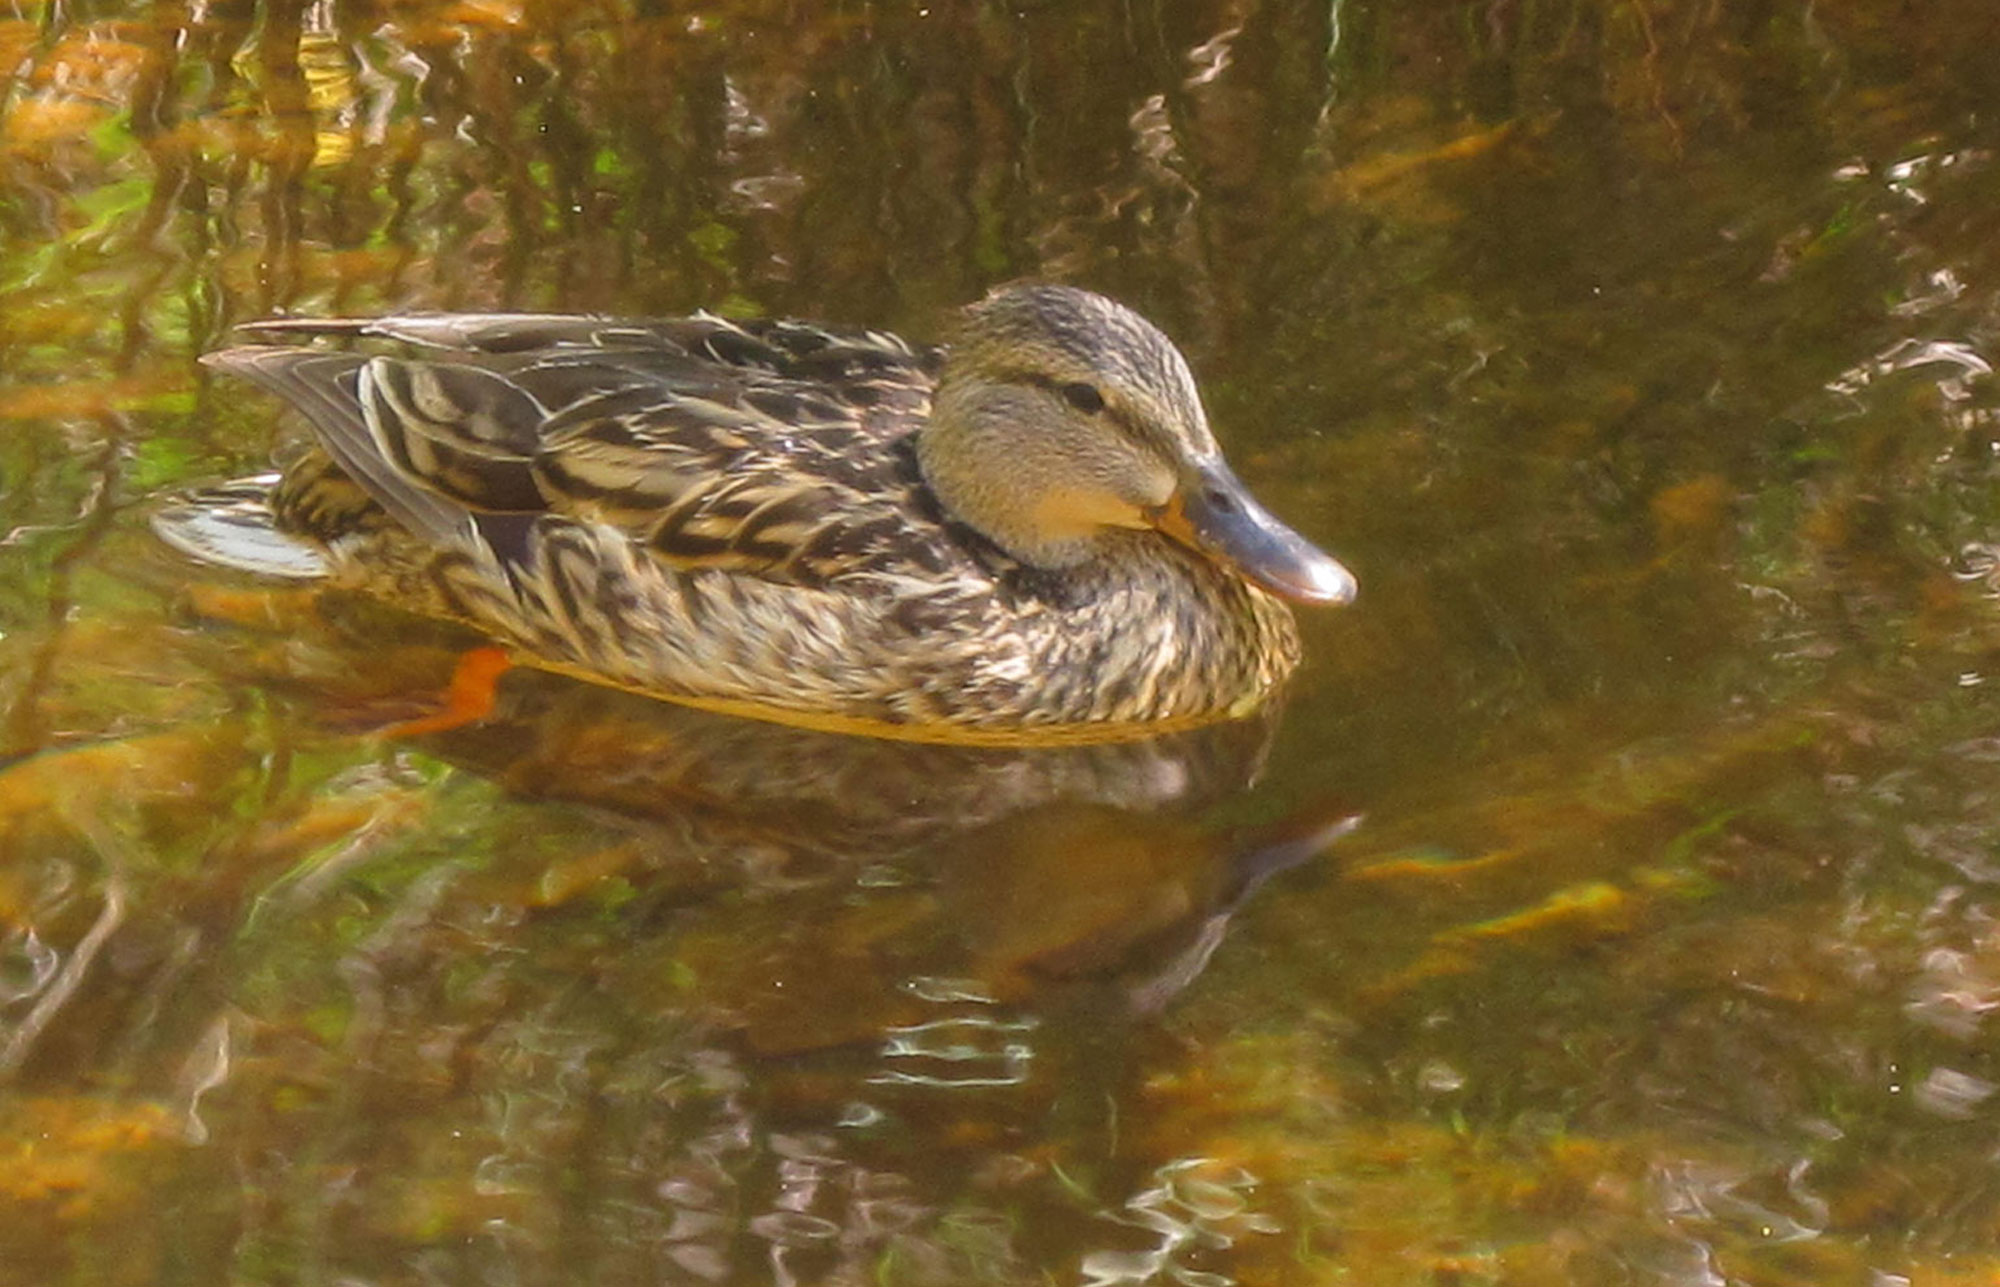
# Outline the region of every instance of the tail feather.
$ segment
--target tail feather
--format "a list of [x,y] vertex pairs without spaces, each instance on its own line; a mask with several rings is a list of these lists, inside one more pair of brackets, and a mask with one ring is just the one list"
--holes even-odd
[[202,359],[206,364],[246,379],[291,404],[307,417],[326,451],[341,468],[411,532],[445,545],[468,537],[471,527],[468,509],[414,483],[384,455],[365,421],[356,390],[365,357],[358,354],[266,345],[248,345],[213,353]]

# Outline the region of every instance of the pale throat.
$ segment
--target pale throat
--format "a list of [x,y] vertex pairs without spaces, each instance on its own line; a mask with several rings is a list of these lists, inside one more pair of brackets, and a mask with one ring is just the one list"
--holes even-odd
[[1150,525],[1140,508],[1132,503],[1105,491],[1089,488],[1056,487],[1042,492],[1030,509],[1029,521],[1037,533],[1050,540],[1066,542],[1088,539],[1103,527],[1144,528]]

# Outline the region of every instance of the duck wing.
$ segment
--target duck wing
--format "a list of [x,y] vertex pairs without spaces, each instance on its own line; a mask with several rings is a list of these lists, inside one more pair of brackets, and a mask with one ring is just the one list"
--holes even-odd
[[847,572],[912,560],[935,571],[937,518],[917,473],[908,434],[928,415],[939,355],[880,332],[839,330],[783,321],[732,322],[708,315],[643,323],[556,315],[452,315],[361,320],[290,319],[251,326],[261,338],[373,341],[360,349],[259,343],[212,354],[211,363],[256,382],[301,410],[341,473],[412,534],[438,545],[480,540],[515,562],[528,557],[524,536],[541,515],[589,521],[622,530],[652,558],[676,568],[717,567],[781,582],[816,585]]

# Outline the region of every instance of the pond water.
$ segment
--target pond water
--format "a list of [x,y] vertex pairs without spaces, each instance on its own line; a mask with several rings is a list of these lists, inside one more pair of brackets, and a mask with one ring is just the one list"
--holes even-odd
[[[2000,1271],[2000,699],[2000,87],[2000,10],[1985,4],[1221,0],[1027,3],[78,0],[0,9],[0,1283],[1989,1284]],[[993,283],[1029,276],[1089,284],[1146,312],[1186,348],[1232,461],[1265,502],[1357,570],[1357,604],[1303,615],[1308,663],[1273,718],[1153,743],[1015,753],[871,743],[710,717],[544,675],[514,674],[487,723],[424,738],[381,731],[433,702],[462,640],[386,611],[200,568],[151,538],[147,513],[177,490],[262,470],[298,436],[274,406],[198,366],[233,324],[268,314],[503,308],[805,316],[933,337]]]

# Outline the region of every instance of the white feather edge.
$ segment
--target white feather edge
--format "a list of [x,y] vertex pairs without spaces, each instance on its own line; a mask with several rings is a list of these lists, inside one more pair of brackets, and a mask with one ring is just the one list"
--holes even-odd
[[202,562],[253,574],[295,581],[323,579],[331,572],[325,556],[311,544],[278,531],[268,503],[269,490],[279,482],[279,475],[272,473],[237,480],[166,505],[152,513],[150,523],[155,535],[167,545]]

